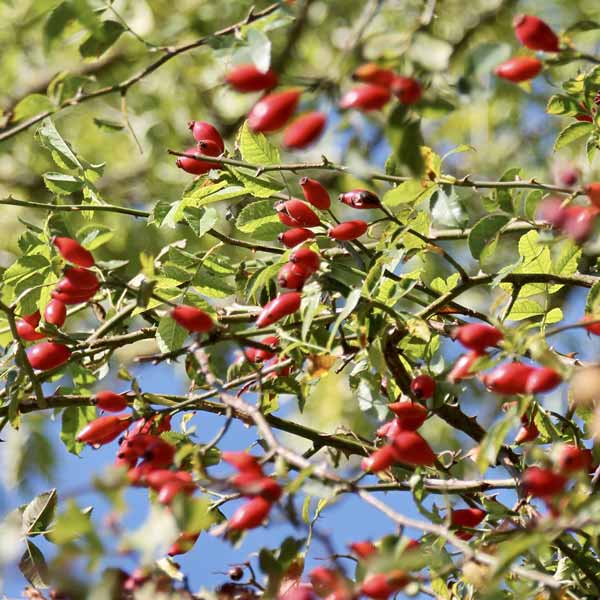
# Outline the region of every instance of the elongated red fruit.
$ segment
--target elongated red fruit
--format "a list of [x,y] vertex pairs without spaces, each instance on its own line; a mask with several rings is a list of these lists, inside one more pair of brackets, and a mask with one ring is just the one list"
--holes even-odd
[[241,472],[251,472],[258,473],[261,477],[263,474],[262,468],[257,457],[246,452],[238,451],[224,451],[221,455],[222,460],[226,462]]
[[378,110],[382,108],[390,99],[391,94],[389,89],[382,86],[370,84],[363,84],[352,89],[342,96],[339,105],[341,109],[346,109],[355,108],[363,111]]
[[[451,511],[451,526],[456,528],[465,527],[473,528],[480,524],[487,515],[486,511],[476,508],[467,508],[465,509],[457,509]],[[473,536],[473,532],[465,531],[460,531],[455,534],[461,539],[468,540]]]
[[256,477],[254,473],[245,472],[237,475],[232,478],[232,483],[243,495],[251,497],[258,496],[262,497],[270,502],[275,502],[282,496],[283,490],[279,484],[273,479],[269,477]]
[[436,382],[432,377],[426,374],[422,374],[413,378],[410,385],[411,391],[416,398],[421,399],[425,399],[433,397],[436,389]]
[[185,532],[180,534],[176,541],[173,543],[167,552],[169,556],[174,556],[186,553],[187,552],[192,549],[200,534],[201,533],[193,533]]
[[339,199],[341,202],[353,208],[360,209],[376,209],[381,207],[381,202],[378,196],[374,193],[370,191],[362,189],[356,189],[351,191],[340,194]]
[[100,283],[96,275],[93,271],[79,267],[68,267],[64,272],[64,276],[57,285],[57,289],[62,292],[69,293],[77,293],[85,289],[97,289]]
[[39,311],[37,311],[31,314],[26,315],[16,321],[16,327],[19,337],[27,341],[36,341],[44,338],[46,336],[35,329],[38,325],[41,317]]
[[301,303],[301,294],[298,292],[290,292],[281,294],[264,306],[256,321],[257,327],[265,327],[272,324],[285,317],[294,313],[299,310]]
[[538,75],[542,69],[543,65],[537,58],[526,56],[521,56],[512,58],[496,67],[494,72],[497,76],[512,82],[518,83],[532,79]]
[[47,341],[35,345],[29,348],[27,352],[28,359],[32,367],[37,370],[46,371],[60,366],[68,361],[72,352],[65,346],[56,342]]
[[90,267],[94,266],[94,259],[91,253],[72,238],[62,237],[54,237],[53,242],[59,253],[65,260],[82,267]]
[[170,505],[171,503],[178,494],[185,494],[189,495],[193,493],[194,488],[174,480],[167,483],[159,489],[157,498],[159,502],[164,505]]
[[[211,162],[194,158],[190,156],[181,156],[176,161],[176,166],[190,174],[201,175],[206,173],[213,169],[221,169],[220,163]],[[198,142],[198,147],[193,147],[186,150],[185,154],[189,155],[202,154],[209,156],[219,156],[221,153],[219,146],[214,142],[205,140]]]
[[322,112],[315,111],[303,115],[294,120],[291,124],[286,127],[283,137],[283,143],[286,148],[302,149],[314,142],[321,136],[326,124],[326,115]]
[[308,271],[300,264],[289,262],[288,261],[280,270],[277,277],[278,284],[282,287],[287,289],[300,290],[308,278],[312,274]]
[[86,302],[92,298],[96,293],[98,288],[94,289],[85,289],[78,293],[65,293],[54,290],[51,294],[52,298],[60,301],[67,305],[77,304]]
[[557,467],[561,474],[569,475],[578,471],[589,472],[592,465],[592,454],[589,449],[581,448],[574,445],[566,445],[561,448],[557,461]]
[[471,323],[454,329],[452,333],[452,337],[460,342],[465,347],[471,350],[482,352],[488,347],[496,346],[503,338],[503,334],[496,327],[482,323]]
[[374,63],[366,63],[359,66],[352,74],[352,79],[362,82],[384,87],[390,87],[396,75],[392,70],[381,67]]
[[554,370],[550,368],[545,367],[541,368],[537,368],[528,376],[525,389],[526,393],[542,393],[550,391],[557,387],[562,381],[561,376]]
[[44,313],[44,317],[45,321],[61,328],[66,319],[67,311],[65,303],[56,299],[52,299],[46,306]]
[[399,570],[395,570],[387,574],[379,573],[368,575],[361,584],[361,592],[366,596],[378,600],[385,600],[407,585],[410,581],[408,576],[403,572]]
[[428,415],[427,409],[423,406],[415,402],[405,401],[396,402],[388,404],[388,408],[396,415],[397,424],[400,430],[416,431],[424,422]]
[[248,115],[248,124],[251,130],[255,132],[269,133],[281,129],[293,115],[299,101],[301,94],[299,90],[292,89],[281,92],[272,93],[264,97],[255,104]]
[[79,442],[95,445],[109,443],[121,435],[130,425],[132,421],[131,415],[124,415],[108,415],[97,418],[89,423],[81,430],[77,436]]
[[210,141],[214,143],[219,149],[219,155],[224,151],[224,142],[218,130],[210,123],[202,121],[189,121],[188,126],[191,131],[194,138],[197,142]]
[[273,358],[276,354],[275,350],[279,344],[279,337],[272,335],[271,336],[267,336],[260,340],[260,343],[273,348],[272,352],[258,348],[250,347],[245,349],[244,353],[247,360],[254,363],[267,361]]
[[391,445],[386,445],[378,449],[362,460],[361,465],[362,469],[369,472],[378,472],[389,468],[398,462],[395,450]]
[[500,394],[506,394],[506,395],[526,393],[528,377],[534,372],[535,368],[529,365],[517,362],[509,362],[498,366],[490,373],[483,376],[482,381],[490,391]]
[[354,220],[343,222],[329,229],[328,236],[332,239],[342,241],[349,241],[354,240],[362,236],[367,231],[368,223],[361,220]]
[[411,105],[416,103],[422,98],[422,88],[419,82],[413,78],[400,76],[396,76],[391,83],[391,88],[392,92],[403,105]]
[[292,248],[300,244],[309,239],[314,238],[314,233],[308,229],[298,227],[286,231],[279,234],[278,239],[281,243],[288,248]]
[[435,454],[429,445],[417,432],[402,430],[398,434],[393,440],[392,445],[398,461],[415,466],[432,466],[435,462],[436,458]]
[[[193,482],[191,474],[185,471],[173,471],[165,469],[158,469],[154,467],[146,476],[146,482],[148,486],[157,491],[170,482],[177,482],[182,486],[190,489],[194,489],[195,485]],[[150,463],[142,463],[145,464],[152,464]]]
[[320,220],[316,213],[304,202],[295,198],[276,204],[275,209],[281,222],[285,225],[292,227],[314,227],[320,225]]
[[363,560],[377,553],[377,548],[374,543],[368,540],[360,541],[349,544],[349,547],[354,554]]
[[237,509],[229,520],[228,525],[229,529],[242,531],[255,528],[260,526],[268,515],[272,505],[270,502],[260,496],[253,498]]
[[311,274],[319,270],[320,262],[320,257],[318,253],[309,248],[303,247],[293,251],[290,256],[290,262],[303,267],[305,269]]
[[569,206],[564,209],[564,217],[560,227],[561,231],[577,243],[583,243],[590,237],[597,217],[599,213],[600,209],[594,205],[590,206]]
[[534,440],[539,437],[539,430],[533,420],[528,423],[523,424],[517,433],[515,440],[515,444],[521,444],[529,442]]
[[170,313],[171,317],[180,325],[190,332],[199,333],[205,333],[212,330],[214,327],[214,322],[208,313],[196,307],[187,305],[180,305],[173,308]]
[[266,71],[261,71],[253,64],[242,64],[232,68],[226,76],[226,81],[232,88],[241,93],[247,93],[265,90],[275,87],[278,81],[277,75],[271,68]]
[[460,356],[456,361],[452,369],[448,374],[447,378],[450,383],[455,383],[464,379],[475,376],[471,371],[471,369],[475,362],[486,355],[486,353],[473,350]]
[[600,208],[600,182],[593,182],[585,185],[584,190],[588,197],[591,203]]
[[324,186],[317,180],[306,177],[303,177],[298,181],[302,189],[305,200],[315,207],[320,210],[329,210],[331,202],[329,194]]
[[109,390],[101,390],[95,394],[95,399],[97,407],[108,412],[119,412],[125,409],[128,405],[127,398],[121,394],[119,394]]
[[526,47],[530,49],[549,52],[559,52],[559,40],[557,36],[554,32],[544,21],[533,15],[527,15],[521,14],[515,16],[513,20],[513,25],[517,39]]
[[521,478],[521,483],[526,493],[534,497],[538,497],[543,498],[550,497],[562,492],[567,482],[567,478],[563,475],[546,468],[534,466],[526,469]]

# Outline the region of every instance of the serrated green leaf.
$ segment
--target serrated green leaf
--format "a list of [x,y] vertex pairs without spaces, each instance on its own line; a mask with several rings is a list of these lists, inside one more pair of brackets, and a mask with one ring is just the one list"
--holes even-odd
[[161,352],[165,353],[180,349],[189,335],[187,331],[182,327],[172,318],[168,315],[162,317],[159,323],[156,334],[156,340]]
[[76,437],[81,430],[91,421],[96,417],[96,410],[94,406],[87,406],[79,407],[73,406],[65,409],[62,414],[62,424],[60,438],[67,449],[71,454],[79,455],[85,444],[78,442]]
[[86,182],[82,178],[64,173],[54,172],[48,172],[43,175],[44,182],[47,188],[56,195],[61,195],[70,194],[81,190]]
[[183,215],[186,222],[194,232],[198,238],[203,237],[216,223],[218,219],[217,211],[213,207],[203,208],[192,206],[184,207]]
[[15,107],[13,111],[12,121],[15,122],[32,117],[41,113],[50,112],[54,110],[54,105],[50,99],[46,95],[35,93],[23,98]]
[[52,489],[39,495],[30,502],[26,507],[22,515],[23,535],[28,536],[35,536],[46,531],[53,520],[55,515],[57,500],[56,490]]
[[250,235],[257,240],[273,241],[276,237],[287,228],[280,222],[279,218],[274,208],[273,201],[269,200],[261,200],[248,205],[241,210],[236,221],[236,227],[241,231]]
[[500,230],[510,221],[510,217],[506,215],[487,215],[482,218],[474,225],[469,233],[468,240],[469,248],[473,257],[477,260],[479,259],[482,251],[492,238],[497,235]]
[[90,34],[80,46],[79,51],[82,57],[86,58],[99,56],[108,50],[118,39],[125,30],[125,27],[119,22],[112,20],[107,20],[102,22],[100,29]]
[[565,115],[572,116],[578,114],[581,110],[576,99],[565,95],[553,95],[549,100],[546,109],[546,113],[553,115]]
[[41,125],[36,131],[35,137],[40,144],[45,148],[51,151],[54,159],[59,166],[71,169],[82,169],[83,167],[80,161],[69,145],[62,137],[57,130],[50,118],[47,118],[42,121]]
[[409,204],[416,205],[421,202],[429,199],[435,190],[435,185],[425,185],[420,181],[412,179],[402,183],[394,189],[390,190],[384,194],[382,201],[388,208],[393,209],[404,204]]
[[513,406],[509,412],[489,428],[487,433],[481,442],[478,450],[476,463],[481,473],[485,472],[489,466],[495,463],[499,451],[505,439],[509,432],[518,422],[517,411]]
[[554,151],[558,150],[572,143],[582,137],[591,134],[594,128],[593,124],[585,122],[579,122],[570,124],[560,132],[556,139],[554,146]]
[[27,539],[25,542],[25,551],[19,562],[19,568],[24,576],[31,584],[35,589],[44,589],[48,588],[48,566],[42,553],[34,543]]
[[250,163],[261,165],[271,165],[280,163],[280,156],[279,149],[274,145],[261,133],[253,133],[250,129],[246,120],[240,130],[238,141],[240,152],[243,160]]

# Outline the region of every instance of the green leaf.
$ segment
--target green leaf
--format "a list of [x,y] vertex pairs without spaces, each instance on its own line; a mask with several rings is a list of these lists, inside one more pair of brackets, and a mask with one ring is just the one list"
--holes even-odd
[[122,131],[126,127],[119,122],[106,119],[98,118],[94,118],[94,123],[98,128],[102,130],[115,131]]
[[278,234],[286,229],[284,225],[280,222],[271,200],[261,200],[248,205],[241,210],[236,221],[236,227],[241,231],[250,235],[257,240],[262,240],[271,241],[277,238]]
[[168,314],[167,316],[162,317],[159,323],[156,334],[156,340],[161,352],[165,353],[180,349],[189,335],[187,331],[182,327],[172,318]]
[[332,346],[340,326],[354,311],[361,297],[361,288],[355,288],[349,294],[344,305],[331,329],[329,338],[326,346],[329,351]]
[[218,219],[217,211],[213,207],[203,208],[193,206],[189,206],[184,209],[184,218],[187,223],[194,232],[198,238],[203,237],[216,223]]
[[30,502],[23,511],[22,517],[23,535],[28,536],[34,536],[45,532],[53,520],[55,515],[57,500],[56,490],[52,489],[39,495]]
[[65,409],[62,414],[62,426],[60,436],[61,440],[69,452],[78,456],[85,445],[76,440],[77,434],[91,421],[96,417],[96,410],[94,406],[82,407],[71,406]]
[[102,22],[100,30],[92,33],[88,37],[79,47],[79,51],[82,57],[96,57],[102,54],[114,44],[125,30],[124,26],[119,22],[112,20],[107,20]]
[[392,159],[396,165],[407,167],[411,174],[415,176],[421,176],[425,167],[425,163],[420,148],[424,145],[424,141],[421,131],[420,124],[420,120],[414,119],[407,121],[402,121],[399,125],[393,118],[393,112],[387,130],[388,139],[392,148]]
[[67,25],[77,17],[76,13],[70,2],[65,1],[58,5],[51,13],[44,27],[44,39],[46,50],[48,50],[52,44],[63,32],[66,29]]
[[392,209],[404,204],[411,204],[416,205],[421,202],[429,199],[435,190],[435,185],[424,185],[420,180],[412,179],[402,183],[395,188],[386,192],[381,200],[387,207]]
[[591,134],[594,128],[593,124],[584,122],[577,122],[569,125],[560,132],[554,144],[554,151],[555,151],[568,145],[580,138],[587,135]]
[[70,194],[81,190],[86,182],[82,178],[64,173],[54,172],[48,172],[43,175],[44,182],[47,188],[56,195],[61,195]]
[[84,247],[90,251],[93,251],[110,241],[114,236],[114,230],[107,226],[95,223],[93,224],[88,224],[77,231],[77,238]]
[[34,93],[25,97],[15,106],[11,120],[15,122],[37,115],[41,113],[53,111],[55,107],[51,100],[45,95]]
[[244,193],[248,194],[257,198],[268,198],[281,191],[283,186],[271,178],[264,175],[257,177],[249,174],[243,169],[236,169],[228,166],[228,171],[233,174],[236,178],[243,186]]
[[590,289],[586,299],[585,308],[585,314],[600,315],[600,281],[596,281]]
[[572,116],[578,114],[581,110],[576,99],[565,95],[552,95],[549,100],[546,109],[546,113],[553,115],[565,115]]
[[569,35],[575,33],[595,30],[600,29],[600,23],[590,20],[583,20],[578,22],[568,27],[565,31],[565,35]]
[[19,562],[19,568],[25,577],[35,589],[44,589],[48,588],[48,566],[42,553],[34,543],[27,539],[25,542],[26,548]]
[[183,203],[179,209],[181,211],[190,206],[200,207],[212,203],[244,195],[246,192],[243,187],[236,185],[232,185],[231,181],[224,179],[215,183],[209,183],[204,179],[199,179],[186,190],[182,199]]
[[506,215],[487,215],[478,221],[472,228],[468,237],[468,244],[472,255],[477,261],[479,258],[483,249],[496,234],[510,221],[510,217]]
[[238,138],[238,144],[242,159],[247,162],[262,165],[271,165],[280,163],[280,156],[279,149],[274,145],[261,133],[253,133],[250,129],[246,120],[240,130]]
[[487,433],[480,444],[476,463],[481,473],[485,472],[489,466],[495,463],[500,449],[505,439],[509,432],[518,422],[517,410],[514,406],[507,414],[489,428]]
[[42,121],[41,125],[37,130],[35,136],[38,142],[45,148],[51,151],[54,159],[59,166],[70,169],[83,168],[81,163],[67,142],[62,137],[57,130],[50,118],[47,118]]

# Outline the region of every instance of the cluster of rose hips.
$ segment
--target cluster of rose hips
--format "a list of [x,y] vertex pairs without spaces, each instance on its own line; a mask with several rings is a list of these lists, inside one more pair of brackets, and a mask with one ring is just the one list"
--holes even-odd
[[[512,22],[516,36],[523,46],[532,50],[553,53],[560,53],[560,45],[558,37],[544,21],[533,15],[517,15]],[[520,83],[535,78],[543,68],[543,62],[536,58],[529,56],[518,56],[512,58],[496,67],[495,74],[502,78],[515,83]]]
[[[65,237],[54,237],[53,242],[62,258],[73,266],[68,266],[65,270],[63,276],[57,283],[51,294],[52,298],[48,303],[44,311],[44,321],[59,328],[64,325],[67,315],[67,305],[84,303],[90,300],[96,293],[100,287],[100,283],[94,272],[89,269],[95,264],[92,254],[74,239]],[[27,352],[29,362],[33,368],[42,371],[53,369],[67,362],[71,355],[70,349],[63,344],[53,341],[46,341],[31,346]],[[21,339],[28,341],[36,341],[46,338],[45,334],[37,330],[41,319],[40,311],[36,311],[17,320],[16,325],[17,332]]]

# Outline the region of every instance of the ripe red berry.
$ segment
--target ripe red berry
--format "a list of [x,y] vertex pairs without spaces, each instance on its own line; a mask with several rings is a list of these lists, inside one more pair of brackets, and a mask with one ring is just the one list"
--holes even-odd
[[393,440],[392,444],[397,460],[404,463],[416,466],[431,466],[435,464],[436,458],[435,454],[427,442],[417,433],[414,431],[401,430]]
[[275,209],[281,222],[285,225],[292,227],[314,227],[320,225],[320,220],[316,213],[305,203],[298,199],[293,198],[287,201],[281,202],[275,205]]
[[343,95],[339,103],[340,109],[348,109],[353,108],[365,111],[381,109],[390,99],[390,89],[377,85],[369,84],[365,84],[354,88]]
[[560,226],[561,231],[577,243],[583,243],[589,238],[600,210],[594,205],[585,207],[583,206],[569,206],[564,208],[562,222]]
[[94,259],[91,253],[72,238],[62,237],[55,237],[53,240],[53,244],[57,247],[59,254],[66,260],[76,265],[83,267],[90,267],[94,266]]
[[255,528],[260,526],[268,515],[272,505],[269,501],[260,496],[253,498],[237,509],[229,520],[228,524],[229,529],[241,531]]
[[421,374],[412,379],[410,387],[411,387],[411,391],[416,398],[423,399],[431,398],[435,394],[436,386],[435,380],[430,376],[425,374]]
[[[190,156],[181,156],[176,161],[176,166],[191,174],[200,175],[207,173],[212,169],[218,169],[221,167],[220,163],[210,162],[194,158]],[[184,152],[189,155],[202,154],[210,156],[219,156],[221,152],[217,144],[211,141],[202,141],[198,143],[198,147],[191,147]]]
[[588,114],[587,114],[580,113],[575,115],[575,119],[580,122],[584,122],[593,123],[594,120],[592,116]]
[[384,437],[391,441],[404,427],[401,426],[398,419],[391,420],[393,421],[385,423],[376,430],[376,436],[382,438]]
[[108,443],[119,437],[130,425],[132,421],[131,415],[108,415],[99,417],[89,423],[81,430],[77,436],[77,441],[93,445],[100,445]]
[[470,371],[475,362],[486,355],[486,353],[473,350],[460,356],[456,361],[452,369],[448,374],[447,378],[450,383],[455,383],[459,381],[473,376],[475,374]]
[[399,100],[402,104],[409,105],[417,103],[422,98],[422,88],[419,82],[413,78],[400,76],[396,76],[392,82],[391,87],[391,91]]
[[[58,288],[51,293],[52,298],[61,302],[67,305],[76,304],[86,302],[92,298],[95,295],[99,288],[99,284],[93,288],[82,288],[78,290],[74,289],[72,284],[65,278],[58,281],[57,287]],[[65,289],[69,289],[71,291],[62,291]]]
[[108,412],[119,412],[125,409],[128,403],[126,397],[109,390],[103,390],[95,393],[95,399],[97,407]]
[[335,570],[324,567],[316,567],[310,571],[309,578],[314,589],[318,596],[323,597],[331,593],[337,588],[340,583],[341,577]]
[[252,472],[243,472],[231,478],[232,485],[238,489],[243,495],[251,497],[260,496],[271,502],[277,501],[283,493],[283,489],[276,481],[269,477],[262,476],[258,477]]
[[367,575],[361,585],[361,592],[366,596],[378,600],[385,600],[407,585],[409,581],[408,576],[403,572],[399,570],[395,570],[387,574],[379,573]]
[[[456,528],[465,527],[473,528],[480,524],[487,515],[486,511],[476,508],[468,508],[464,509],[460,509],[452,510],[450,516],[451,526]],[[467,540],[471,538],[474,533],[466,531],[461,531],[456,534],[460,539]]]
[[180,305],[173,308],[170,313],[171,317],[180,325],[190,332],[199,333],[205,333],[211,331],[214,327],[213,321],[209,314],[202,310],[196,307],[187,305]]
[[383,68],[374,63],[366,63],[360,66],[352,73],[352,79],[358,81],[384,87],[390,87],[395,76],[394,72],[389,69]]
[[283,136],[283,145],[288,148],[302,149],[308,146],[320,137],[325,127],[327,118],[325,113],[315,111],[303,115],[294,120],[291,124],[286,127]]
[[582,320],[583,322],[590,321],[596,321],[598,322],[593,322],[587,325],[585,325],[585,329],[590,333],[594,335],[600,335],[600,316],[589,315],[585,315]]
[[185,532],[180,534],[176,541],[172,544],[168,551],[168,556],[174,556],[186,553],[187,552],[192,549],[200,534],[201,533],[193,533]]
[[271,69],[264,71],[259,70],[254,64],[243,64],[234,67],[230,70],[225,79],[229,85],[237,91],[243,93],[255,92],[269,89],[275,87],[278,81],[277,74]]
[[361,465],[362,469],[369,472],[377,472],[388,469],[397,462],[396,453],[392,445],[386,445],[378,449],[362,460]]
[[513,21],[513,25],[517,39],[526,47],[533,50],[537,50],[549,52],[559,52],[559,39],[552,29],[542,20],[534,15],[520,15],[516,15]]
[[534,372],[535,368],[529,365],[518,362],[509,362],[498,366],[490,373],[482,377],[482,381],[490,391],[500,394],[510,395],[526,393],[528,377]]
[[174,499],[179,494],[185,494],[189,495],[193,493],[194,488],[178,481],[173,480],[162,486],[158,492],[157,500],[161,504],[166,505],[170,505]]
[[66,293],[79,293],[84,290],[98,289],[100,283],[94,272],[85,268],[75,267],[69,267],[64,271],[64,276],[57,284],[57,290]]
[[297,583],[291,585],[285,589],[285,591],[279,595],[277,600],[315,600],[316,597],[314,593],[312,584],[308,583]]
[[534,440],[539,437],[539,431],[534,421],[532,419],[529,423],[525,423],[519,430],[515,438],[515,444],[521,444],[529,442]]
[[545,367],[543,368],[537,368],[528,376],[525,391],[528,393],[541,393],[550,391],[558,386],[562,382],[562,378],[556,371],[550,368]]
[[534,497],[547,498],[562,492],[567,482],[566,477],[549,469],[535,466],[527,468],[521,477],[521,483],[526,493]]
[[304,228],[294,228],[279,234],[278,239],[281,243],[288,248],[292,248],[298,245],[309,239],[314,238],[314,233],[308,229]]
[[537,58],[526,56],[521,56],[512,58],[496,67],[494,71],[497,76],[512,82],[518,83],[532,79],[538,75],[542,69],[543,65]]
[[27,352],[28,360],[33,368],[39,370],[44,371],[52,369],[62,365],[68,361],[72,352],[65,346],[56,342],[47,341],[35,345],[29,348]]
[[300,264],[289,262],[288,261],[280,270],[277,277],[278,284],[282,287],[287,289],[300,290],[308,278],[312,274],[308,271]]
[[224,149],[224,142],[218,130],[212,124],[202,121],[189,121],[188,126],[191,131],[194,138],[197,142],[210,141],[214,143],[219,149],[219,154],[223,153]]
[[376,209],[381,207],[381,202],[377,195],[371,191],[360,189],[356,189],[351,191],[340,194],[339,199],[341,202],[355,209]]
[[585,186],[584,190],[588,197],[591,203],[600,208],[600,182],[593,182],[595,183],[590,183]]
[[329,229],[328,236],[332,239],[342,241],[349,241],[354,240],[362,236],[366,231],[369,225],[365,221],[359,220],[353,220],[351,221],[343,222]]
[[260,341],[262,344],[273,347],[274,351],[272,352],[258,348],[250,347],[244,350],[244,353],[247,360],[254,363],[267,361],[271,359],[275,356],[275,350],[279,343],[279,338],[273,335],[271,336],[267,336]]
[[41,317],[39,311],[36,312],[28,315],[26,315],[16,321],[16,327],[19,337],[27,341],[36,341],[44,338],[45,335],[35,330],[38,325]]
[[427,409],[420,404],[408,401],[402,401],[388,404],[388,408],[397,416],[396,422],[399,429],[413,431],[417,430],[424,422],[427,418]]
[[465,347],[471,350],[482,352],[488,347],[497,345],[503,338],[503,334],[497,328],[487,324],[481,323],[472,323],[456,328],[452,333],[453,339],[457,340]]
[[272,93],[265,96],[255,104],[248,115],[248,124],[251,130],[255,132],[269,133],[282,128],[291,117],[295,110],[299,101],[301,94],[299,90],[292,89],[281,92]]
[[293,251],[290,256],[290,262],[295,264],[301,266],[311,274],[319,270],[320,262],[320,258],[319,254],[309,248],[302,247]]
[[264,306],[256,321],[257,327],[265,327],[272,324],[285,317],[296,312],[300,308],[301,300],[301,294],[297,292],[290,292],[281,294]]
[[560,450],[557,462],[557,468],[561,474],[569,475],[578,471],[589,472],[592,465],[592,454],[589,449],[581,448],[574,445],[565,445]]
[[61,328],[66,319],[67,311],[65,303],[56,299],[52,299],[46,306],[44,313],[44,317],[45,321]]
[[149,462],[145,462],[144,465],[148,465],[151,469],[145,476],[145,481],[148,486],[157,491],[159,490],[169,483],[174,482],[178,483],[183,487],[189,488],[192,491],[195,487],[191,474],[185,471],[173,471],[166,469],[158,469]]
[[241,472],[252,472],[257,473],[261,476],[263,476],[262,468],[259,463],[257,457],[251,455],[246,452],[236,451],[224,451],[221,455],[222,460],[226,462]]
[[324,186],[316,180],[307,177],[303,177],[298,181],[302,189],[305,200],[318,209],[323,210],[329,210],[331,201],[329,194]]
[[349,544],[349,547],[353,553],[361,559],[365,559],[377,553],[377,547],[370,541],[360,541]]

